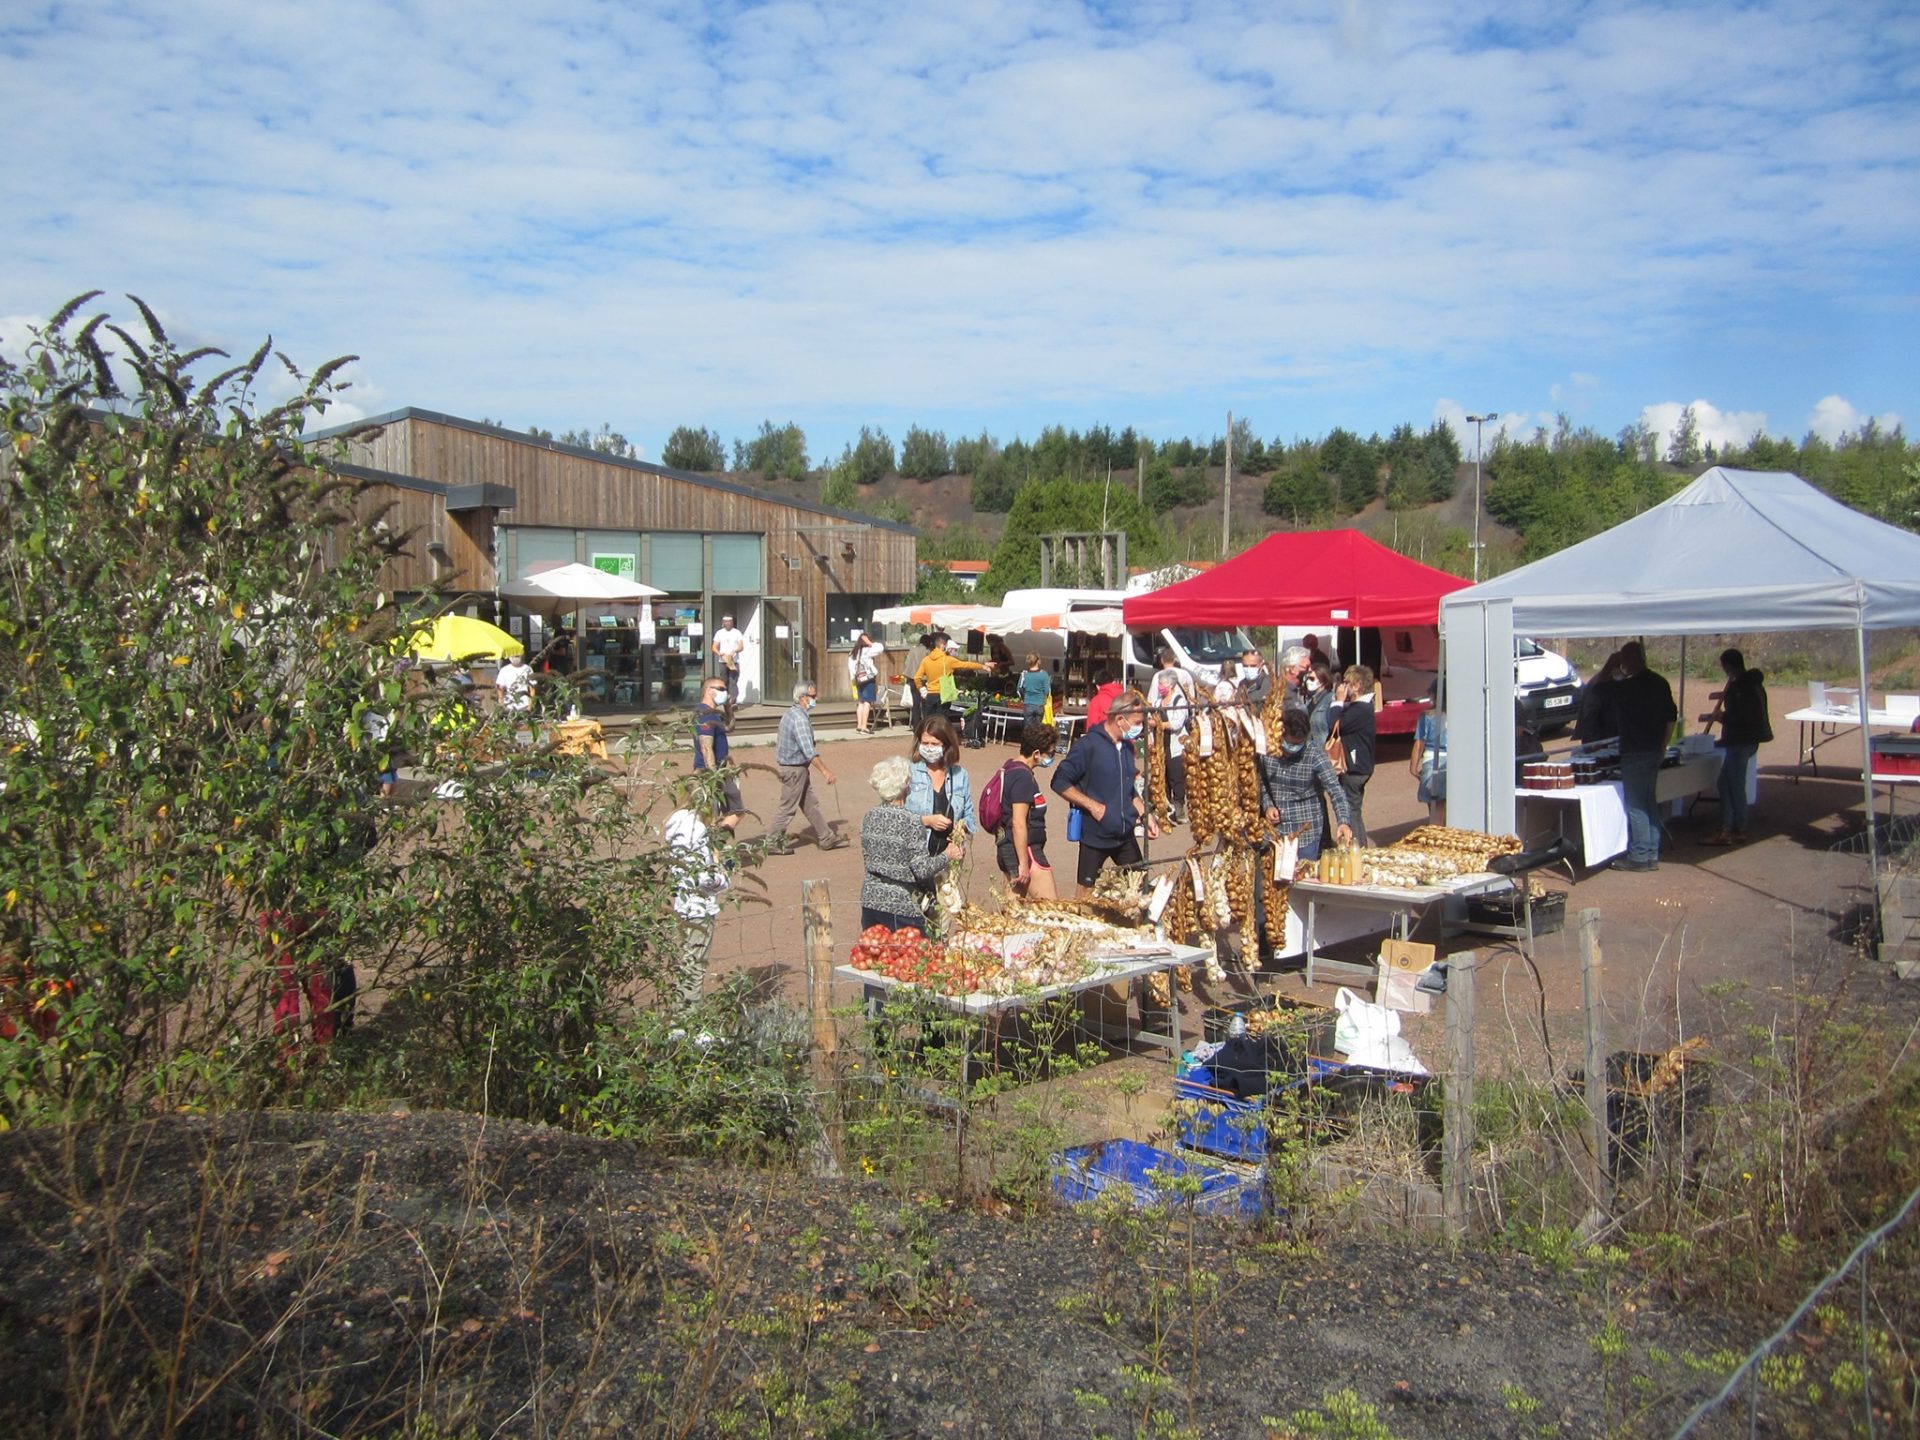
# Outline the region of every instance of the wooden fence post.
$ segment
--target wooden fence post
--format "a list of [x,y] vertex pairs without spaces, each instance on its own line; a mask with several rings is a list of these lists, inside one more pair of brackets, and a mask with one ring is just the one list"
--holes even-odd
[[1594,1209],[1587,1228],[1594,1231],[1612,1214],[1610,1135],[1607,1107],[1606,1047],[1603,1003],[1600,994],[1600,973],[1604,964],[1599,931],[1600,910],[1588,907],[1577,914],[1577,930],[1580,955],[1585,1033],[1585,1097],[1592,1127],[1590,1185]]
[[830,890],[827,880],[812,879],[803,882],[803,921],[808,973],[808,1006],[810,1023],[809,1070],[829,1159],[836,1174],[843,1161],[837,1083],[838,1030],[832,1011],[833,938]]
[[1457,1237],[1466,1234],[1471,1222],[1474,1075],[1475,976],[1479,952],[1465,952],[1448,957],[1445,1022],[1448,1058],[1444,1090],[1442,1172],[1443,1212],[1449,1231]]

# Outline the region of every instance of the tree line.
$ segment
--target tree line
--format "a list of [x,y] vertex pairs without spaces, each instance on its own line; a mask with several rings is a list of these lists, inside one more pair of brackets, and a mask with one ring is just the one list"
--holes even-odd
[[[713,428],[681,426],[673,431],[660,457],[668,467],[699,473],[734,472],[770,482],[821,476],[821,503],[905,523],[913,517],[903,500],[870,496],[870,487],[891,474],[928,483],[966,480],[974,511],[1007,514],[1006,538],[993,551],[992,589],[1032,583],[1037,576],[1036,535],[1050,530],[1112,528],[1128,531],[1131,558],[1142,564],[1218,553],[1218,531],[1192,521],[1193,509],[1218,503],[1228,437],[1154,439],[1129,428],[1045,426],[1036,438],[1002,441],[985,431],[951,440],[944,431],[911,425],[898,446],[882,426],[864,426],[831,463],[815,470],[801,426],[766,420],[755,435],[727,443]],[[1899,427],[1883,428],[1870,420],[1832,443],[1811,431],[1798,442],[1757,433],[1743,443],[1718,447],[1701,437],[1697,414],[1689,406],[1665,444],[1642,422],[1608,437],[1559,415],[1554,425],[1491,437],[1484,459],[1483,500],[1487,515],[1518,537],[1493,540],[1483,558],[1489,573],[1545,555],[1600,532],[1665,499],[1707,464],[1795,472],[1857,510],[1908,528],[1920,528],[1920,457]],[[1375,537],[1427,563],[1465,573],[1472,567],[1466,529],[1420,512],[1453,496],[1465,471],[1459,442],[1447,423],[1399,424],[1384,436],[1334,427],[1323,438],[1262,441],[1244,416],[1232,424],[1234,476],[1259,489],[1262,511],[1278,527],[1304,528],[1340,523],[1378,501],[1392,517]],[[983,532],[922,536],[922,561],[946,558],[956,544],[978,555],[990,545]],[[559,440],[612,454],[633,453],[625,438],[604,423],[597,432],[566,431]]]

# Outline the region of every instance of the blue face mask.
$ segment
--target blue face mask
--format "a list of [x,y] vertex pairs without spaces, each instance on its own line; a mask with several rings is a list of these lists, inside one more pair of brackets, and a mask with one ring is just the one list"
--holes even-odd
[[1143,734],[1144,727],[1138,723],[1126,728],[1122,737],[1129,742],[1137,742]]
[[1035,768],[1050,768],[1055,762],[1056,756],[1049,754],[1036,757],[1034,761]]
[[1304,743],[1291,743],[1283,742],[1281,749],[1283,755],[1290,759],[1298,757],[1305,749]]

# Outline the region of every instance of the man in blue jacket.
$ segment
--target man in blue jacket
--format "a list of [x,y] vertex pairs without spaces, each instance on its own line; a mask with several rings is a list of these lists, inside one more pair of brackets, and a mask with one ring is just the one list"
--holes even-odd
[[1077,873],[1079,899],[1087,898],[1101,869],[1109,862],[1122,867],[1140,864],[1143,858],[1135,833],[1136,822],[1144,821],[1148,838],[1158,838],[1158,828],[1136,786],[1136,746],[1143,735],[1146,711],[1144,698],[1130,690],[1114,701],[1102,723],[1084,734],[1057,769],[1051,789],[1083,814]]

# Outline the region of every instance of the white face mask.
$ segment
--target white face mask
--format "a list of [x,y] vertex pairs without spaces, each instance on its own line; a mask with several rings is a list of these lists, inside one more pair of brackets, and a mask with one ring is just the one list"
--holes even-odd
[[918,752],[923,761],[930,765],[936,765],[944,761],[946,753],[944,745],[937,743],[928,743],[919,746]]
[[1316,692],[1321,688],[1318,679],[1310,675],[1304,681],[1305,689],[1310,693]]

